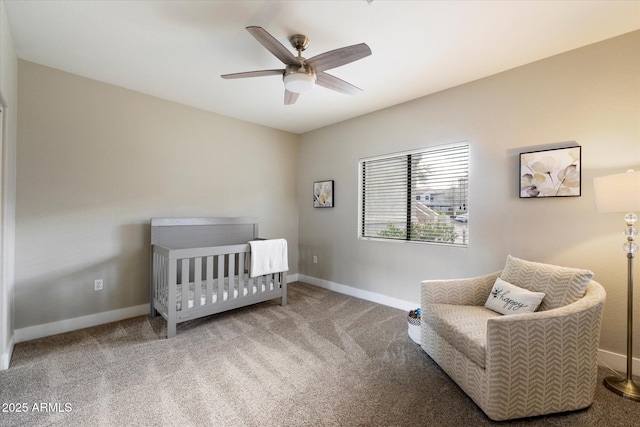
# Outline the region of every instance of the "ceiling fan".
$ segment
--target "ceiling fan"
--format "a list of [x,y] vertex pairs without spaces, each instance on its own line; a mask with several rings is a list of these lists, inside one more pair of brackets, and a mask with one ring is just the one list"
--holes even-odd
[[364,43],[357,44],[329,51],[315,56],[309,59],[304,58],[301,54],[308,46],[309,40],[305,35],[298,34],[291,36],[289,40],[298,54],[296,58],[290,51],[263,28],[256,26],[250,26],[246,28],[252,36],[281,61],[287,66],[283,69],[276,69],[253,71],[220,75],[225,79],[231,79],[277,75],[281,75],[284,81],[285,91],[284,101],[285,105],[291,105],[295,103],[301,93],[311,90],[315,84],[341,93],[353,94],[363,90],[324,71],[341,66],[371,55],[371,49]]

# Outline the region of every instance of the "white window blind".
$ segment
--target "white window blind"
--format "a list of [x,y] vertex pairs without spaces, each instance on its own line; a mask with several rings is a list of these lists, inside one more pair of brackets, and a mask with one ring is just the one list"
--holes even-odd
[[468,202],[469,146],[466,142],[360,160],[360,237],[442,243],[466,246],[468,242]]

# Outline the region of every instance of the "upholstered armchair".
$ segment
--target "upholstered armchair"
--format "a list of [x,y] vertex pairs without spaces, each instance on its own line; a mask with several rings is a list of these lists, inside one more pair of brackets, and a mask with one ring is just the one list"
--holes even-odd
[[[593,272],[525,261],[509,256],[504,270],[479,277],[456,280],[426,280],[422,282],[421,295],[422,316],[421,329],[421,346],[427,353],[492,420],[504,420],[580,409],[590,406],[593,401],[597,378],[597,354],[605,294],[603,287],[592,279]],[[506,282],[527,290],[545,293],[538,311],[524,314],[500,314],[485,307],[487,300],[496,294],[496,281],[499,277]]]

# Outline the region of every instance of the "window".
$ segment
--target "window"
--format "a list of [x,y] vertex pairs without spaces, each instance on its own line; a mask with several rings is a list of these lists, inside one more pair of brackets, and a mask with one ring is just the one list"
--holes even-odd
[[464,246],[468,245],[468,201],[469,147],[468,142],[426,148],[419,150],[364,159],[359,161],[360,181],[360,206],[359,237],[437,243]]

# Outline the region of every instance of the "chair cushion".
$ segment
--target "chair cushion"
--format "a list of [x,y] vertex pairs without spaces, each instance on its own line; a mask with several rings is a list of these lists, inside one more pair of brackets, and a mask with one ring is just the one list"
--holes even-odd
[[593,276],[593,271],[552,265],[522,260],[509,255],[504,269],[500,275],[501,279],[519,287],[535,292],[541,292],[546,295],[540,306],[539,311],[543,311],[558,308],[572,303],[583,297],[585,291]]
[[441,304],[428,304],[422,311],[422,321],[426,323],[440,336],[475,363],[484,368],[486,363],[486,345],[487,323],[488,319],[502,315],[481,306],[476,306]]
[[518,287],[499,278],[497,278],[492,289],[490,294],[485,303],[485,307],[504,315],[521,314],[535,312],[540,305],[546,294],[539,292],[534,292]]

